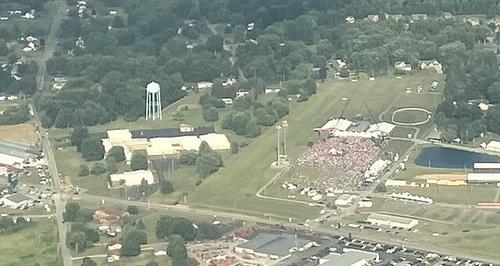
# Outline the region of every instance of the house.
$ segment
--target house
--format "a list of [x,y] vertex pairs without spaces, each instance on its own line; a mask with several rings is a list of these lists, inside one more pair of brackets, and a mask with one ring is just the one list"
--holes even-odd
[[441,16],[443,18],[447,20],[455,19],[454,15],[448,12],[443,12]]
[[353,16],[350,16],[346,17],[345,21],[350,24],[356,23],[355,22],[355,18]]
[[236,93],[236,98],[241,98],[250,94],[250,92],[248,91],[239,91],[237,92]]
[[373,22],[378,22],[380,20],[379,15],[368,15],[367,17],[368,21]]
[[412,21],[422,21],[427,20],[428,17],[427,14],[412,14],[411,17]]
[[34,202],[32,198],[25,195],[21,193],[16,193],[6,196],[4,196],[1,200],[1,201],[4,205],[13,209],[17,209],[25,207],[32,206]]
[[407,63],[403,61],[396,61],[394,64],[394,69],[400,71],[406,72],[410,72],[412,69],[411,64]]
[[439,61],[435,60],[421,60],[419,63],[419,69],[424,70],[431,70],[435,71],[440,74],[444,73],[443,72],[443,68],[442,65]]
[[221,101],[224,102],[225,105],[231,105],[233,104],[233,100],[230,98],[222,98]]
[[400,14],[392,15],[386,14],[386,16],[387,18],[392,20],[399,21],[404,19],[404,16]]
[[213,82],[203,81],[202,82],[198,82],[197,84],[197,88],[200,89],[207,89],[212,88],[213,84]]
[[481,24],[481,20],[478,18],[464,18],[463,21],[464,23],[468,23],[472,25],[473,26],[479,26]]
[[280,92],[281,88],[277,87],[267,87],[267,89],[266,87],[264,91],[265,93],[266,94],[273,93],[275,94],[279,92]]

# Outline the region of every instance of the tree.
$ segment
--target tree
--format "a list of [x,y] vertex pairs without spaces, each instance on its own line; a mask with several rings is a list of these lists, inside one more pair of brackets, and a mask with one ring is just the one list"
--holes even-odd
[[126,25],[125,24],[123,17],[119,16],[115,16],[112,20],[111,24],[112,28],[122,28]]
[[252,120],[247,123],[245,130],[246,131],[245,135],[250,138],[254,138],[260,135],[261,134],[261,130],[259,126],[257,125],[255,121]]
[[189,165],[195,165],[196,161],[198,157],[198,153],[194,151],[182,151],[179,158],[179,162],[180,164]]
[[166,215],[159,218],[161,219],[157,222],[156,229],[156,235],[158,239],[164,239],[168,238],[172,235],[179,235],[187,241],[193,241],[196,235],[193,226],[193,222],[187,218],[181,217],[171,217]]
[[236,142],[231,142],[231,147],[230,145],[231,153],[232,154],[237,154],[239,151],[239,144]]
[[204,106],[203,111],[203,118],[204,120],[209,122],[212,121],[217,121],[219,118],[217,109],[213,106]]
[[215,172],[221,167],[222,167],[222,159],[220,155],[214,152],[215,153],[206,153],[199,156],[196,162],[196,168],[199,175],[199,177],[204,178]]
[[97,266],[98,264],[90,258],[88,257],[87,257],[83,258],[83,260],[81,266]]
[[148,168],[148,161],[147,156],[141,153],[134,153],[132,156],[130,166],[132,170],[143,170]]
[[9,52],[8,49],[6,42],[4,39],[0,39],[0,56],[6,56],[8,53]]
[[198,150],[199,150],[199,155],[206,154],[210,154],[214,152],[207,142],[206,141],[202,141]]
[[198,227],[196,237],[197,240],[205,240],[207,239],[212,240],[220,238],[222,234],[218,226],[208,223],[202,223],[198,225]]
[[183,259],[187,258],[187,249],[185,246],[185,241],[181,235],[173,235],[169,237],[169,243],[167,249],[167,253],[169,257],[176,259]]
[[206,43],[206,46],[207,50],[214,52],[218,52],[222,51],[223,47],[223,43],[224,39],[221,36],[217,35],[213,35],[209,37]]
[[65,211],[63,213],[63,217],[64,221],[69,221],[73,222],[77,220],[80,214],[80,207],[79,203],[73,202],[69,202],[71,203],[67,203],[65,207]]
[[98,138],[88,137],[84,139],[83,139],[80,146],[80,151],[83,157],[88,161],[93,161],[102,160],[104,157],[105,152],[104,147],[102,144],[102,140]]
[[136,206],[130,205],[127,208],[127,212],[130,214],[136,215],[139,213],[139,209]]
[[90,172],[90,170],[87,164],[81,164],[80,167],[78,176],[88,176]]
[[110,157],[106,159],[106,168],[107,172],[112,173],[116,173],[118,170],[118,168],[114,157]]
[[124,240],[122,246],[121,250],[121,254],[124,256],[136,256],[140,254],[140,244],[136,238],[126,236]]
[[121,162],[125,161],[126,157],[125,158],[124,148],[121,146],[113,146],[108,152],[107,156],[109,157],[113,157],[114,158],[116,162]]
[[171,182],[167,180],[165,180],[161,183],[161,187],[160,189],[161,193],[165,194],[169,194],[173,192],[174,192],[174,190],[173,186]]

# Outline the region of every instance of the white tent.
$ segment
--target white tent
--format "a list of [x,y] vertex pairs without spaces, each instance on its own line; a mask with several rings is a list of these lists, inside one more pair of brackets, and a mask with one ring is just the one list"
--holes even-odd
[[110,174],[111,182],[124,182],[125,186],[130,186],[141,185],[142,180],[144,179],[149,184],[153,184],[154,182],[154,177],[151,171],[147,170],[136,170],[138,171],[125,172],[121,174]]

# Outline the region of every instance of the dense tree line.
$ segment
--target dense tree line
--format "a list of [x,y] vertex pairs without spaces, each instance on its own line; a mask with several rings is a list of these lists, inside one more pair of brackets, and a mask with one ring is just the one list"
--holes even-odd
[[16,232],[21,230],[27,227],[32,224],[27,221],[22,217],[18,217],[15,222],[12,217],[1,217],[0,220],[0,234],[3,234]]

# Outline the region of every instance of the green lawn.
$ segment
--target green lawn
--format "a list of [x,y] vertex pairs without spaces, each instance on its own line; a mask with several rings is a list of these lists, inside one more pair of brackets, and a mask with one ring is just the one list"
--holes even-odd
[[73,185],[78,187],[88,189],[87,193],[105,196],[110,196],[110,192],[107,186],[107,174],[99,175],[100,176],[91,175],[82,177],[78,176],[79,169],[81,164],[88,164],[90,168],[93,162],[86,162],[76,150],[74,147],[68,148],[60,150],[54,150],[55,158],[57,163],[58,171],[64,176],[69,176]]
[[401,126],[396,126],[396,128],[390,133],[390,137],[408,138],[408,136],[410,133],[412,137],[413,137],[416,131],[414,128]]
[[403,110],[394,114],[394,121],[396,122],[411,123],[415,123],[422,122],[426,120],[428,116],[427,112],[416,110]]
[[0,234],[0,265],[10,265],[14,266],[21,265],[34,265],[37,263],[40,265],[59,265],[58,261],[57,244],[57,231],[54,223],[50,220],[44,218],[34,220],[35,224],[34,226],[26,228],[18,232],[10,234]]
[[[225,161],[225,167],[215,174],[211,176],[189,196],[189,203],[195,206],[228,209],[239,211],[263,214],[264,213],[272,213],[284,216],[303,217],[310,217],[319,211],[315,209],[307,208],[300,204],[261,199],[255,196],[256,191],[272,178],[278,172],[269,168],[274,159],[276,134],[274,130],[269,129],[234,156]],[[345,117],[355,117],[359,114],[370,119],[370,112],[375,116],[387,109],[389,104],[408,87],[413,87],[420,83],[429,83],[437,77],[421,73],[398,79],[383,77],[379,78],[375,81],[360,80],[356,82],[341,81],[327,82],[320,85],[317,94],[304,103],[291,103],[290,114],[287,118],[289,126],[287,141],[289,156],[293,159],[306,149],[307,142],[317,136],[312,130],[326,122],[330,117],[339,115],[344,107],[342,97],[347,97],[351,100],[344,113]],[[421,101],[426,101],[425,96]],[[365,103],[371,109],[366,108]]]

